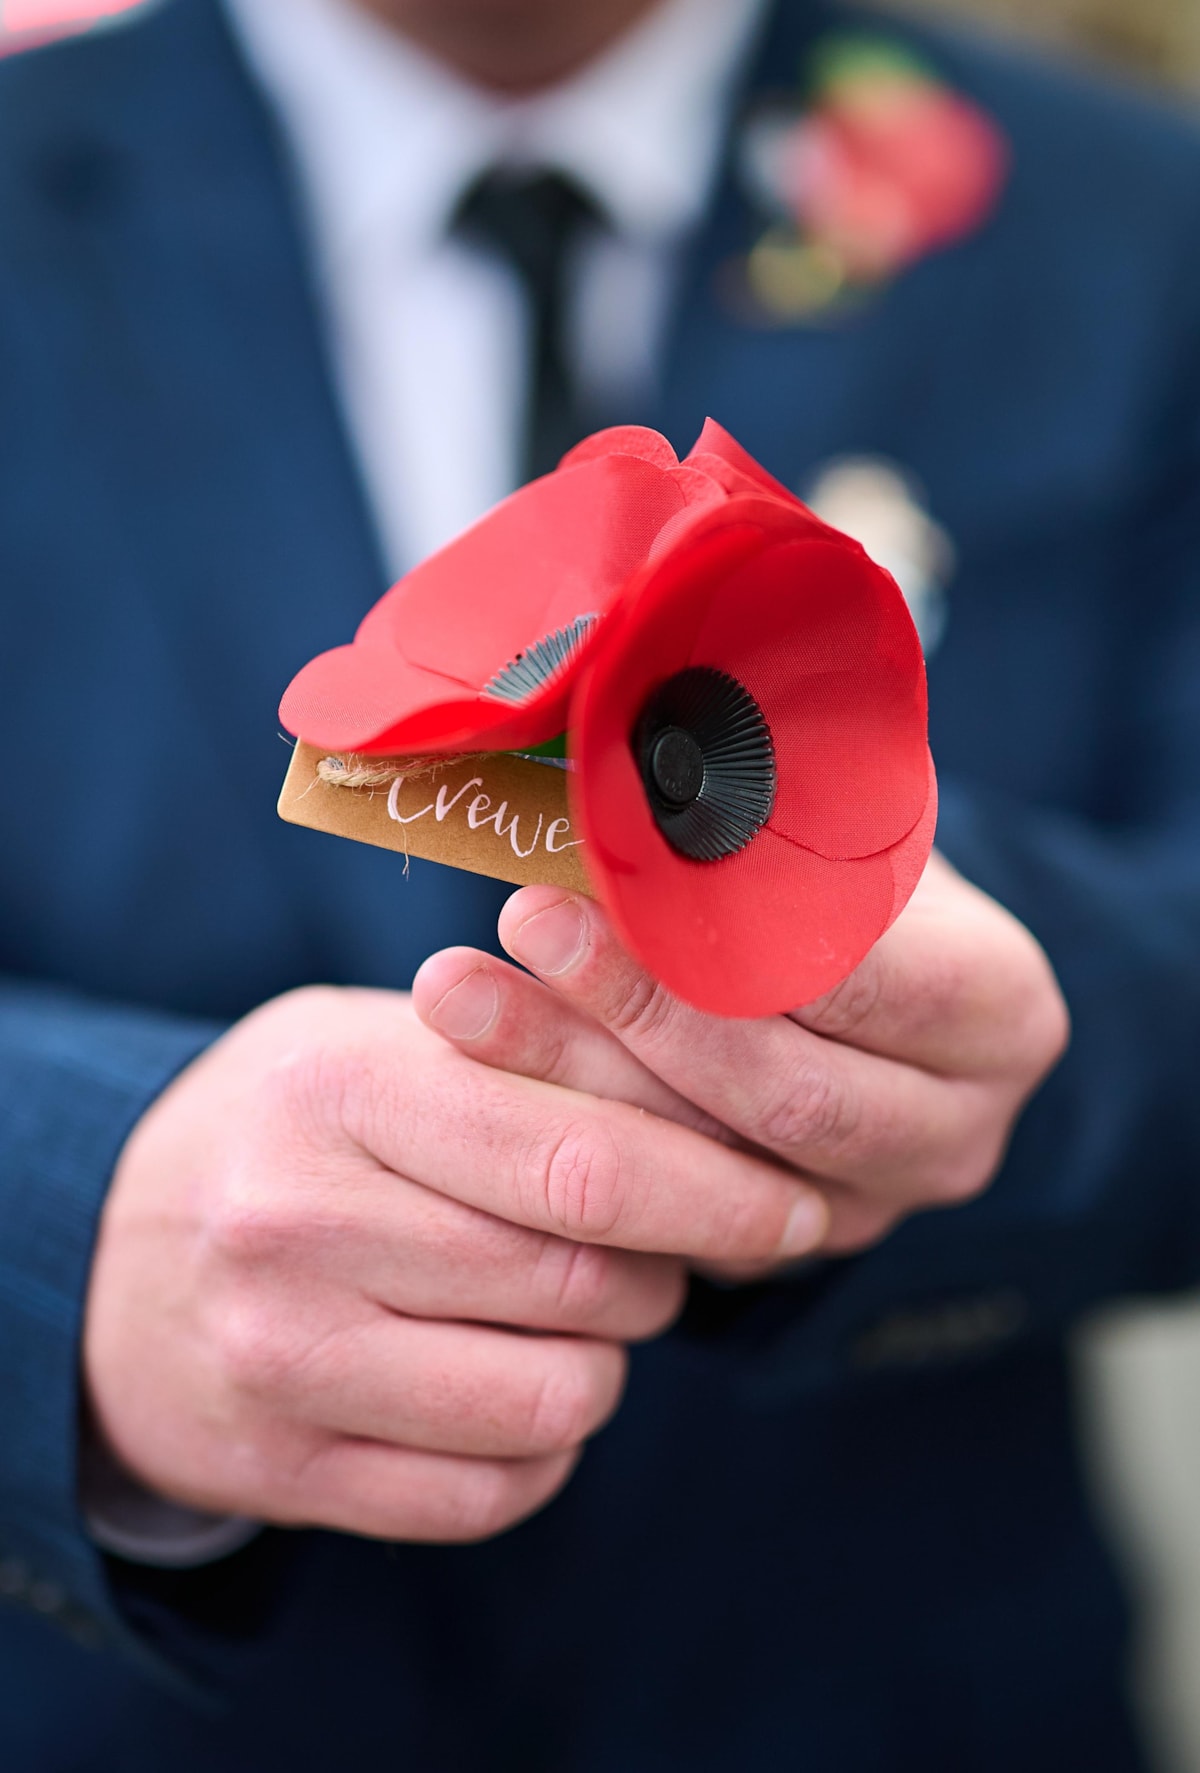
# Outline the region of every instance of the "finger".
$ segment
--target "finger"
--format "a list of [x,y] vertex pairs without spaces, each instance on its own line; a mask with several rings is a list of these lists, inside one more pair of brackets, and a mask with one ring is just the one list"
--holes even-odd
[[411,1071],[381,1070],[374,1087],[345,1102],[346,1130],[384,1165],[495,1216],[575,1241],[697,1258],[754,1260],[805,1254],[822,1241],[828,1216],[818,1192],[763,1159],[729,1150],[699,1134],[619,1102],[613,1103],[478,1065],[430,1035],[431,1049],[415,1088]]
[[364,1208],[354,1248],[344,1239],[346,1278],[380,1304],[409,1316],[459,1319],[628,1342],[655,1336],[670,1326],[682,1308],[686,1283],[683,1265],[673,1257],[608,1249],[521,1227],[382,1170]]
[[[531,1229],[454,1198],[452,1192],[427,1188],[372,1159],[370,1145],[386,1148],[397,1165],[406,1157],[399,1134],[379,1135],[376,1078],[390,1070],[377,1056],[386,1049],[389,1027],[382,1018],[367,1060],[350,1066],[340,1098],[357,1102],[317,1166],[299,1159],[286,1188],[280,1188],[273,1149],[262,1164],[241,1166],[210,1215],[210,1234],[231,1271],[248,1279],[256,1292],[265,1274],[292,1291],[318,1260],[322,1274],[349,1293],[414,1316],[451,1317],[629,1342],[661,1333],[681,1309],[685,1281],[682,1263],[667,1254],[628,1252],[577,1243],[538,1228]],[[391,1084],[408,1099],[427,1090],[407,1067]],[[437,1037],[428,1035],[431,1052],[443,1058],[449,1051]],[[345,1140],[348,1119],[360,1127],[358,1140]],[[303,1320],[308,1301],[300,1299],[296,1311]],[[458,1113],[457,1105],[447,1101],[446,1113]]]
[[[413,1002],[425,1023],[441,1031],[438,1009],[451,1004],[449,1016],[460,1049],[496,1067],[645,1107],[720,1140],[745,1148],[736,1133],[664,1084],[608,1031],[535,979],[476,950],[461,948],[437,953],[425,963],[413,984]],[[823,1179],[823,1190],[832,1215],[822,1254],[833,1255],[860,1250],[882,1239],[903,1214],[900,1205],[861,1198],[849,1188]],[[696,1265],[714,1278],[741,1284],[778,1272],[777,1260],[738,1264],[723,1262]],[[579,1254],[595,1246],[565,1245]],[[922,1184],[929,1172],[921,1168]]]
[[[413,1001],[425,1024],[446,1033],[439,1009],[445,1004],[458,1048],[495,1067],[632,1103],[743,1149],[746,1144],[733,1130],[667,1086],[606,1029],[537,980],[478,951],[460,947],[431,956],[414,980]],[[865,1249],[885,1236],[904,1214],[902,1201],[867,1199],[825,1177],[821,1181],[832,1214],[822,1253],[832,1255]],[[778,1270],[777,1262],[706,1264],[704,1271],[727,1281],[745,1283]],[[923,1153],[906,1170],[912,1192],[924,1192],[930,1172]],[[870,1175],[875,1186],[894,1179],[874,1163]],[[718,1075],[726,1082],[726,1069],[718,1065]]]
[[575,1449],[609,1419],[619,1402],[627,1367],[626,1352],[616,1344],[588,1339],[525,1335],[476,1325],[405,1318],[375,1309],[307,1349],[299,1347],[295,1359],[266,1374],[264,1390],[274,1408],[313,1428],[342,1435],[457,1455],[506,1458],[546,1457]]
[[414,1007],[425,1024],[477,1060],[497,1068],[635,1106],[730,1143],[730,1131],[657,1076],[609,1031],[525,972],[470,948],[453,948],[432,955],[420,968],[411,989]]
[[905,911],[848,978],[823,997],[791,1012],[795,1022],[828,1038],[954,1077],[1025,1077],[1060,1054],[1067,1032],[1066,1011],[1047,959],[1031,933],[999,905],[964,880],[935,853]]
[[[1066,1041],[1066,1012],[1047,960],[1031,934],[1011,916],[934,855],[909,906],[848,979],[824,997],[793,1012],[796,1022],[822,1035],[886,1057],[951,1076],[1026,1076],[1039,1061],[1051,1062]],[[529,888],[514,895],[500,916],[500,939],[517,960],[564,991],[603,963],[605,920],[590,900],[567,897],[554,888]],[[639,1016],[656,1008],[652,982],[629,962],[630,978],[613,983]]]
[[298,1481],[278,1504],[273,1518],[290,1525],[318,1526],[384,1540],[465,1543],[487,1539],[513,1526],[545,1505],[565,1485],[578,1458],[576,1452],[514,1462],[462,1458],[363,1441],[333,1439],[308,1460]]
[[[860,1252],[873,1246],[891,1233],[907,1215],[904,1210],[833,1183],[822,1185],[830,1210],[830,1228],[819,1258],[842,1256]],[[693,1265],[697,1273],[724,1283],[741,1285],[793,1272],[800,1274],[813,1259],[806,1258],[790,1265],[707,1263]]]
[[817,1178],[881,1194],[892,1206],[962,1199],[982,1183],[993,1154],[980,1147],[983,1087],[957,1083],[814,1034],[785,1017],[739,1020],[709,1016],[671,996],[626,954],[601,908],[590,900],[564,896],[559,888],[526,888],[506,904],[500,923],[501,939],[519,961],[545,969],[547,980],[566,1000],[615,1033],[646,1066],[744,1139]]

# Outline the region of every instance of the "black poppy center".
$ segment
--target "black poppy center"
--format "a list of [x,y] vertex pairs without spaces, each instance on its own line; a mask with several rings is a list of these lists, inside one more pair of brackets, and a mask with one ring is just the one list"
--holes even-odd
[[681,727],[668,726],[656,735],[650,747],[648,763],[654,787],[668,805],[681,808],[696,800],[703,788],[705,772],[704,756],[700,743],[694,734]]
[[774,803],[776,784],[775,758],[770,733],[759,705],[747,689],[729,674],[711,667],[692,667],[669,678],[652,693],[639,718],[633,741],[651,811],[663,836],[679,853],[698,861],[717,860],[743,849],[767,820]]

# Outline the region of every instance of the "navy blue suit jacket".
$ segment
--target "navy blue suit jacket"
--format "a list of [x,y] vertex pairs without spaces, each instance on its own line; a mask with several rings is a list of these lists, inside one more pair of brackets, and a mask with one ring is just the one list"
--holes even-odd
[[[683,1328],[636,1356],[627,1402],[561,1498],[530,1524],[483,1547],[386,1547],[330,1535],[268,1535],[225,1564],[179,1576],[135,1571],[91,1549],[75,1501],[78,1338],[91,1244],[110,1171],[128,1129],[170,1076],[224,1024],[270,994],[314,978],[403,986],[424,954],[447,941],[491,942],[495,886],[280,825],[272,807],[286,755],[273,722],[278,693],[304,659],[345,638],[384,585],[375,539],[337,408],[281,143],[211,0],[177,0],[140,22],[0,66],[0,1592],[0,1764],[10,1773],[329,1768],[386,1757],[403,1768],[609,1773],[802,1766],[810,1773],[1002,1773],[1137,1766],[1119,1691],[1125,1612],[1077,1472],[1060,1333],[1093,1301],[1193,1284],[1200,1269],[1200,1095],[1194,1081],[1200,988],[1200,142],[1151,107],[954,38],[922,38],[947,78],[998,117],[1014,144],[1013,174],[995,217],[975,238],[916,267],[865,310],[830,326],[748,327],[720,306],[718,268],[761,228],[730,169],[690,255],[656,410],[639,413],[685,447],[711,412],[789,485],[842,452],[885,454],[917,472],[960,551],[946,637],[931,666],[933,742],[945,787],[939,842],[954,862],[1028,922],[1050,951],[1075,1016],[1072,1052],[1026,1113],[992,1192],[968,1208],[920,1217],[872,1252],[760,1290],[696,1290]],[[779,7],[747,91],[795,84],[817,4]]]

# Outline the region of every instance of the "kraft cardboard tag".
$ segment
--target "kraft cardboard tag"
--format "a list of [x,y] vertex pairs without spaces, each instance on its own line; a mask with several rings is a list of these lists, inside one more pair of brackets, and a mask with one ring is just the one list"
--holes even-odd
[[[554,765],[501,753],[415,762],[405,774],[405,759],[339,759],[301,742],[296,744],[277,807],[284,821],[522,885],[543,883],[591,893],[583,858],[583,841],[575,832],[567,798],[567,771]],[[381,779],[351,787],[335,779],[365,762],[372,768],[357,773]]]

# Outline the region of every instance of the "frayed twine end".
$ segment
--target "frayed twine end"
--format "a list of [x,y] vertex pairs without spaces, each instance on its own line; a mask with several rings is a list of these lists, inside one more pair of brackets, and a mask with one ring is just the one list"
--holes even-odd
[[441,757],[372,758],[353,755],[342,757],[330,755],[320,759],[316,767],[317,778],[329,785],[350,788],[378,789],[388,787],[398,779],[421,779],[435,774],[439,771],[467,760],[467,754]]

